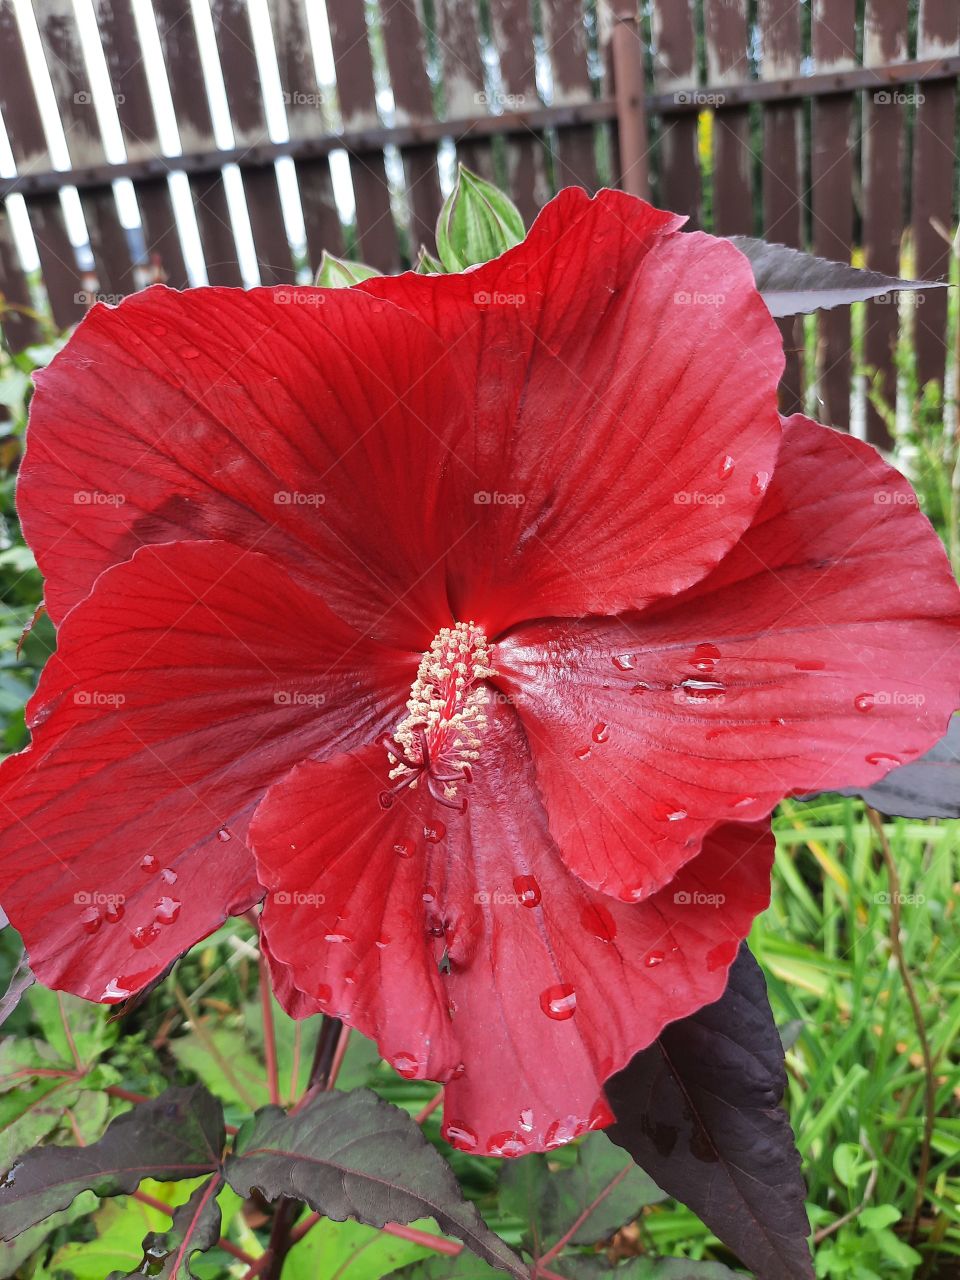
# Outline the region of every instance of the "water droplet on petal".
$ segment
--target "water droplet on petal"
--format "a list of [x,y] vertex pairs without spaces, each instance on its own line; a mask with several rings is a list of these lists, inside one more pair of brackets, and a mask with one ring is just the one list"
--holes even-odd
[[739,797],[731,798],[731,807],[737,809],[756,803],[758,797],[748,796],[743,796]]
[[605,1099],[601,1097],[594,1105],[591,1111],[588,1122],[588,1129],[592,1130],[606,1127],[615,1122],[615,1117]]
[[465,1063],[461,1061],[451,1075],[450,1080],[456,1080],[462,1078],[466,1073],[467,1068]]
[[899,766],[902,762],[900,758],[892,755],[881,753],[874,753],[866,756],[866,762],[871,765],[887,765],[891,767]]
[[447,1142],[462,1149],[472,1150],[478,1146],[478,1138],[475,1132],[469,1127],[458,1122],[446,1122],[442,1129],[442,1135]]
[[692,679],[686,679],[681,682],[681,687],[690,701],[708,701],[721,697],[726,691],[726,687],[723,683],[716,681],[708,681]]
[[754,495],[759,496],[765,493],[769,483],[770,477],[769,473],[765,471],[759,471],[751,477],[750,487],[751,491]]
[[93,934],[97,932],[101,926],[102,921],[99,910],[95,906],[90,906],[83,911],[80,917],[81,925],[84,931],[89,934]]
[[607,907],[599,903],[593,903],[584,907],[580,915],[580,922],[583,928],[589,933],[606,943],[612,942],[617,937],[617,927],[613,915]]
[[854,706],[856,710],[862,713],[866,713],[872,711],[874,704],[874,695],[871,693],[861,693],[854,698]]
[[104,913],[104,917],[108,923],[113,924],[117,923],[123,917],[125,909],[123,904],[119,902],[110,902],[106,907]]
[[735,461],[731,455],[725,455],[721,460],[719,465],[718,472],[721,480],[725,480],[729,478],[733,471],[735,466]]
[[619,670],[625,672],[633,669],[636,665],[636,659],[634,655],[630,654],[625,654],[613,657],[612,661],[614,666]]
[[394,843],[393,848],[394,852],[400,857],[404,859],[408,859],[412,857],[416,851],[416,847],[414,841],[407,839],[400,839]]
[[539,997],[542,1011],[549,1017],[556,1020],[566,1020],[574,1015],[576,1008],[576,992],[571,984],[558,984],[545,989]]
[[656,967],[664,961],[666,955],[661,951],[651,951],[645,958],[645,966],[649,968]]
[[198,358],[201,354],[200,350],[192,346],[187,346],[181,349],[180,353],[183,359],[190,360]]
[[825,662],[821,660],[802,660],[794,663],[795,670],[803,672],[824,670],[826,666]]
[[123,980],[119,977],[115,977],[110,980],[101,997],[101,1001],[105,1003],[117,1003],[129,997],[131,991],[127,987],[120,985]]
[[576,749],[574,753],[575,758],[579,760],[583,760],[587,758],[591,755],[591,748],[587,746],[583,746]]
[[607,741],[609,737],[609,729],[607,724],[603,722],[598,722],[593,728],[591,735],[594,743],[601,744]]
[[415,1078],[418,1074],[420,1067],[418,1061],[412,1054],[406,1053],[398,1053],[392,1061],[393,1068],[401,1075],[406,1078]]
[[437,844],[443,839],[446,833],[446,825],[442,822],[438,820],[424,825],[424,838],[430,843]]
[[514,890],[522,905],[529,908],[533,908],[539,905],[541,901],[541,889],[536,879],[531,876],[519,876],[514,878],[513,883]]
[[551,1123],[544,1136],[544,1147],[548,1150],[554,1149],[572,1142],[577,1137],[576,1124],[572,1117],[564,1121],[557,1120]]
[[518,1157],[524,1154],[526,1150],[526,1145],[520,1134],[507,1131],[493,1135],[487,1143],[487,1153],[493,1156],[512,1158]]
[[534,1111],[528,1107],[520,1111],[519,1128],[526,1132],[532,1131],[534,1124]]
[[659,821],[669,821],[671,822],[683,820],[688,816],[687,811],[674,802],[661,802],[654,803],[653,810],[653,816]]
[[156,919],[160,924],[173,924],[180,914],[181,904],[180,900],[165,896],[159,899],[155,905]]
[[376,940],[375,944],[379,949],[383,949],[389,945],[391,941],[390,937],[382,936]]
[[134,946],[139,949],[148,946],[158,938],[160,934],[160,927],[155,921],[150,924],[145,926],[139,926],[132,931],[131,935],[131,939]]
[[228,842],[231,838],[231,834],[226,827],[223,827],[217,831],[217,839],[222,842]]
[[140,865],[142,871],[151,874],[157,870],[158,866],[158,860],[155,856],[148,854],[142,858]]
[[630,692],[631,695],[640,695],[650,690],[651,686],[647,683],[643,681],[639,681],[631,687]]
[[333,944],[340,943],[350,942],[351,940],[350,936],[341,932],[330,932],[323,935],[326,941]]
[[691,661],[695,668],[702,672],[709,672],[713,670],[716,662],[721,656],[721,652],[716,645],[709,643],[702,643],[697,645],[692,656]]
[[321,1003],[329,1003],[332,999],[332,988],[326,984],[320,984],[317,988],[315,994],[315,999]]
[[436,889],[431,885],[426,885],[423,890],[422,895],[423,902],[429,904],[433,903],[436,899]]
[[162,869],[160,872],[160,877],[165,883],[171,885],[177,882],[178,874],[172,869],[168,867]]
[[167,327],[161,324],[154,324],[149,327],[151,327],[151,331],[155,336],[162,337],[168,332]]

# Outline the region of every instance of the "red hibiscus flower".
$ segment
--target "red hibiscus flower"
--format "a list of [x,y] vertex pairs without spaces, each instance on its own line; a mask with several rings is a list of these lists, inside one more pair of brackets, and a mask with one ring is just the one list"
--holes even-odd
[[371,280],[357,289],[147,290],[114,309],[96,307],[39,382],[19,491],[24,527],[44,573],[59,644],[29,709],[32,746],[3,767],[0,897],[44,983],[110,1002],[139,989],[225,918],[264,899],[261,925],[279,996],[297,1016],[323,1009],[362,1029],[402,1074],[446,1082],[446,1135],[463,1148],[502,1155],[549,1147],[608,1120],[602,1082],[671,1022],[720,996],[739,941],[767,900],[772,847],[766,816],[785,793],[868,783],[932,745],[959,700],[958,593],[942,550],[905,481],[866,446],[799,417],[781,424],[775,407],[782,348],[746,262],[734,248],[620,193],[566,192],[545,209],[523,245],[465,275]]

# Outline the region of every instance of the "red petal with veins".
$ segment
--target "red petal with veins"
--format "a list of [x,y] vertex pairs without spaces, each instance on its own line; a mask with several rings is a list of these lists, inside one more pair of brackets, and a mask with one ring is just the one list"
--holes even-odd
[[145,985],[183,951],[261,896],[245,836],[250,814],[268,786],[308,755],[337,753],[368,739],[396,720],[416,660],[363,640],[267,558],[214,542],[141,549],[132,560],[109,571],[62,625],[57,654],[49,661],[28,712],[34,742],[0,767],[0,901],[27,946],[32,968],[43,983],[97,1000],[118,1001]]
[[786,423],[781,457],[753,526],[714,573],[687,592],[644,613],[614,619],[552,621],[521,627],[497,646],[496,663],[532,743],[537,779],[555,839],[569,866],[589,883],[630,901],[661,887],[698,850],[704,834],[720,821],[763,818],[785,794],[872,783],[903,761],[913,760],[938,740],[960,698],[960,594],[940,543],[906,481],[869,446],[798,416]]
[[461,275],[383,277],[364,282],[362,288],[409,310],[437,331],[469,392],[469,433],[457,452],[465,465],[450,472],[456,508],[473,503],[473,527],[450,555],[450,592],[455,617],[473,617],[491,635],[529,617],[617,612],[675,592],[700,579],[730,548],[750,522],[762,497],[753,477],[771,473],[780,443],[775,391],[784,365],[780,335],[758,293],[748,261],[725,240],[675,231],[682,221],[621,192],[603,191],[593,199],[570,187],[544,208],[524,242],[492,262]]
[[739,941],[768,901],[773,840],[765,826],[728,824],[709,837],[703,855],[682,872],[670,889],[642,904],[628,905],[587,888],[567,871],[546,828],[522,734],[510,709],[492,711],[463,814],[439,806],[422,787],[405,790],[386,812],[376,802],[386,757],[377,747],[300,767],[269,791],[250,828],[261,880],[267,887],[262,923],[267,945],[299,990],[377,1041],[382,1053],[403,1075],[445,1081],[445,1133],[455,1145],[482,1153],[514,1155],[550,1147],[609,1121],[602,1082],[672,1021],[719,997]]

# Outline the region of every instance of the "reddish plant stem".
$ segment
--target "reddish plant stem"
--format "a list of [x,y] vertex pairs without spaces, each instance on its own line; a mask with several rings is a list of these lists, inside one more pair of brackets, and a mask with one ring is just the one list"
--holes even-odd
[[443,1089],[441,1088],[437,1093],[421,1110],[415,1117],[416,1123],[422,1125],[438,1108],[442,1102],[443,1098]]
[[542,1275],[548,1274],[542,1268],[554,1259],[572,1238],[583,1223],[587,1220],[597,1207],[627,1175],[636,1166],[629,1164],[623,1168],[583,1211],[568,1230],[535,1264],[537,1274]]
[[[178,1206],[171,1206],[141,1190],[133,1192],[131,1198],[152,1208],[172,1218]],[[222,1236],[218,1241],[218,1247],[249,1266],[254,1264],[256,1259]]]
[[259,984],[263,1026],[265,1059],[270,1100],[273,1105],[280,1105],[281,1099],[278,1074],[277,1047],[272,1002],[272,994],[264,956],[262,950],[259,959]]

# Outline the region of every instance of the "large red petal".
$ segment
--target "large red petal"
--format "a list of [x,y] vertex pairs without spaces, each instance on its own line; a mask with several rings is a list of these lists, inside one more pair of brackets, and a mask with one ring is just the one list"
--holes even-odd
[[719,997],[739,942],[768,900],[773,838],[765,827],[729,824],[707,838],[704,855],[688,866],[667,891],[642,904],[628,905],[590,890],[567,871],[551,840],[533,782],[529,754],[512,713],[500,707],[491,715],[464,815],[439,807],[423,789],[407,790],[386,813],[376,804],[384,767],[383,752],[373,747],[323,763],[307,762],[271,789],[252,820],[251,837],[266,895],[261,923],[270,951],[299,990],[378,1041],[382,1053],[402,1074],[446,1081],[445,1133],[456,1145],[490,1154],[516,1154],[557,1144],[610,1119],[603,1099],[602,1082],[657,1036],[664,1025]]
[[960,596],[940,541],[918,510],[911,486],[868,445],[799,417],[787,422],[779,463],[757,519],[740,544],[713,574],[683,595],[642,615],[593,621],[552,621],[521,628],[497,647],[496,665],[534,745],[537,778],[555,838],[570,866],[588,882],[630,900],[655,890],[698,850],[703,834],[720,820],[763,817],[787,793],[872,783],[899,763],[914,759],[939,738],[960,699]]
[[30,708],[33,745],[0,768],[0,821],[4,854],[0,867],[0,902],[26,942],[33,969],[43,983],[98,1000],[117,1000],[142,986],[229,915],[246,908],[261,895],[245,836],[250,814],[268,785],[312,752],[333,754],[369,738],[397,719],[416,660],[361,638],[268,559],[218,542],[142,549],[132,560],[105,573],[90,597],[71,611]]
[[489,264],[459,276],[410,275],[366,281],[361,288],[408,309],[436,330],[469,388],[470,433],[456,452],[465,465],[450,472],[457,505],[473,506],[475,527],[450,555],[450,589],[456,615],[474,617],[491,635],[518,620],[539,616],[615,612],[685,588],[717,563],[751,521],[780,443],[775,391],[784,364],[779,334],[756,290],[748,261],[725,240],[675,231],[682,221],[621,192],[605,191],[592,199],[571,187],[544,208],[524,242]]
[[462,398],[436,336],[408,314],[354,291],[292,288],[240,290],[210,288],[179,293],[159,286],[134,295],[115,308],[96,306],[37,382],[18,494],[25,531],[47,581],[46,601],[55,623],[87,593],[101,570],[130,557],[141,543],[220,538],[268,554],[296,578],[319,586],[332,608],[356,624],[422,650],[439,627],[450,621],[442,558],[473,510],[445,519],[438,497],[448,445],[463,423]]

